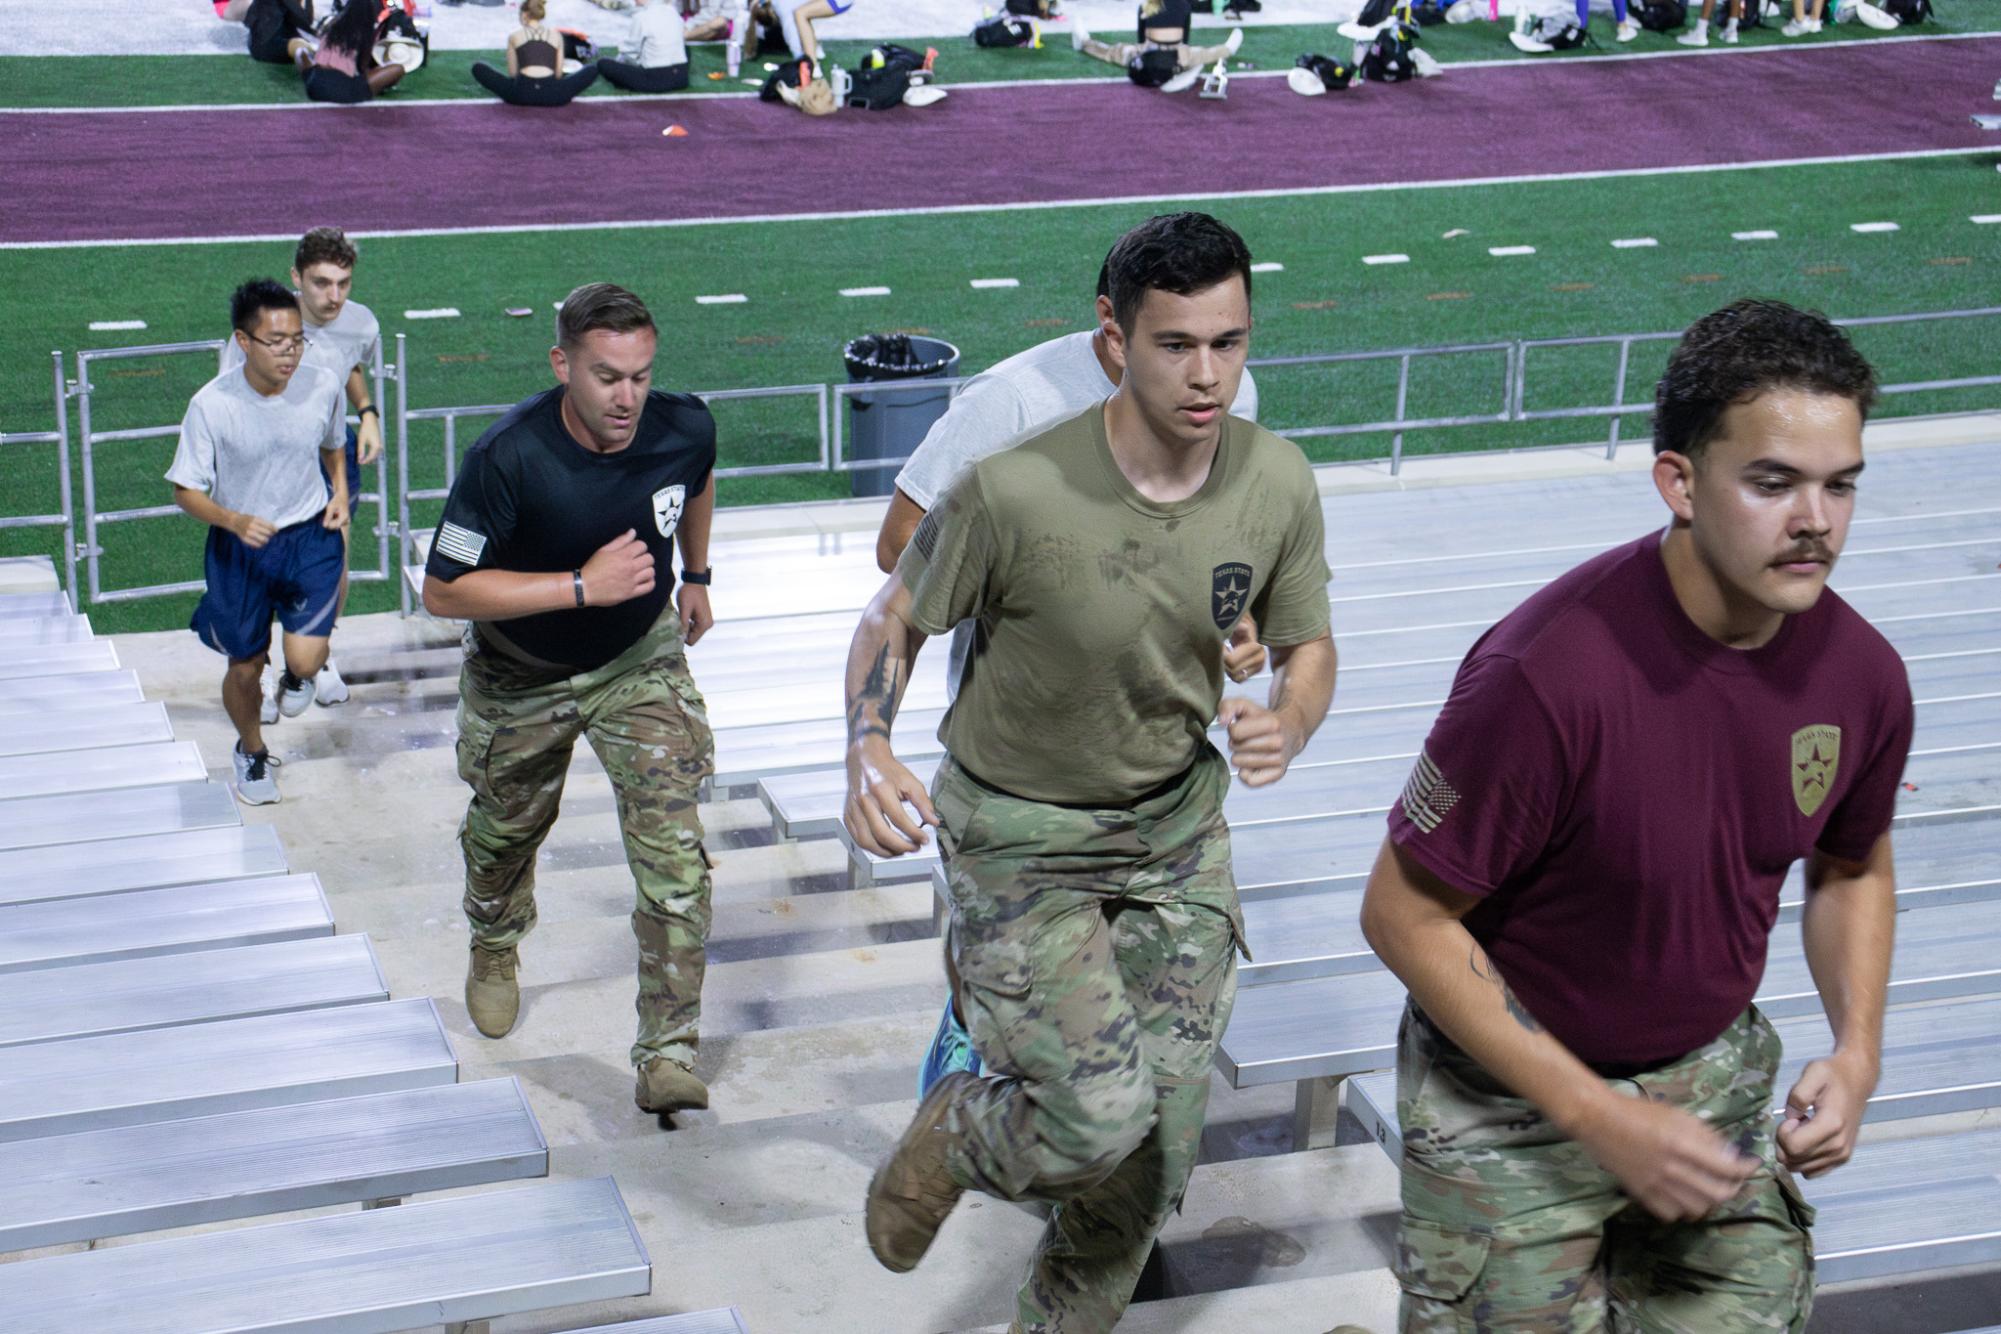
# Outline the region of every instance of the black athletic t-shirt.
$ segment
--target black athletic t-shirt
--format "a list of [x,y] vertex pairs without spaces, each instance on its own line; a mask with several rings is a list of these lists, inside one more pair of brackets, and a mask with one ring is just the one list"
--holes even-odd
[[[1137,40],[1142,43],[1152,40],[1150,30],[1180,30],[1185,34],[1190,31],[1192,20],[1192,0],[1163,0],[1159,10],[1151,16],[1144,15],[1144,5],[1137,26]],[[1187,41],[1186,35],[1178,40]]]
[[673,592],[671,545],[685,505],[708,485],[716,454],[714,418],[695,396],[651,391],[632,442],[622,451],[599,455],[576,442],[561,421],[562,388],[555,387],[519,404],[482,436],[467,453],[450,493],[426,566],[426,576],[449,582],[476,568],[538,573],[581,568],[600,547],[630,529],[649,544],[658,575],[653,593],[615,606],[571,608],[507,620],[494,626],[500,645],[545,664],[590,671],[620,655],[652,627]]

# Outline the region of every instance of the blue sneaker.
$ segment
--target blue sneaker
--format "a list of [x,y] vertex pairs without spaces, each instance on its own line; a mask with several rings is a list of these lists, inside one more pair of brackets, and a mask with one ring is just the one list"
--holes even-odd
[[921,1066],[918,1084],[918,1096],[920,1101],[928,1094],[933,1085],[947,1074],[961,1072],[977,1075],[982,1072],[982,1063],[972,1044],[968,1033],[959,1021],[953,1004],[948,998],[935,1033]]

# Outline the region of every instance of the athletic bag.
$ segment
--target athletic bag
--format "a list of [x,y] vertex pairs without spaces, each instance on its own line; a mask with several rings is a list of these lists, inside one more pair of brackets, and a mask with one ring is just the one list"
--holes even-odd
[[1630,0],[1630,12],[1641,28],[1651,31],[1664,33],[1680,31],[1687,24],[1687,7],[1683,0]]
[[1296,59],[1296,67],[1308,70],[1330,91],[1348,89],[1356,76],[1356,71],[1353,66],[1342,63],[1322,54],[1303,54]]
[[1586,43],[1588,36],[1586,30],[1578,25],[1574,19],[1554,16],[1544,16],[1536,19],[1529,25],[1528,36],[1547,44],[1553,50],[1570,50]]
[[1912,25],[1925,21],[1933,16],[1933,6],[1930,0],[1883,0],[1881,7],[1888,13],[1899,21],[1900,25]]
[[793,61],[781,65],[767,77],[759,92],[760,101],[777,102],[783,100],[779,91],[781,86],[797,89],[800,85],[802,72],[807,62]]
[[1419,38],[1418,29],[1411,24],[1396,22],[1382,29],[1371,42],[1361,62],[1362,77],[1369,81],[1392,83],[1410,80],[1419,76],[1410,54]]
[[1005,0],[1005,13],[1019,17],[1048,20],[1060,17],[1061,11],[1058,0]]
[[853,72],[846,102],[847,107],[875,110],[887,109],[900,105],[904,95],[911,87],[909,71],[901,66],[887,65],[877,69],[861,68]]
[[1165,84],[1179,72],[1178,53],[1171,49],[1150,49],[1142,52],[1127,64],[1129,80],[1140,87],[1159,87]]
[[1018,48],[1032,45],[1035,39],[1035,28],[1028,18],[997,16],[979,23],[973,30],[972,35],[977,46],[984,48]]
[[561,35],[563,48],[562,59],[567,62],[573,61],[581,65],[593,63],[598,57],[598,52],[593,41],[583,31],[566,28],[560,28],[556,31]]

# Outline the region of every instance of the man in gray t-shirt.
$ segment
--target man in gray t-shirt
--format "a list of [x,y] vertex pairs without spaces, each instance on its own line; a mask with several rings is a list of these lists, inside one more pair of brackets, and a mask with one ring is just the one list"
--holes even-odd
[[279,683],[279,710],[292,717],[305,710],[314,696],[313,679],[325,663],[345,567],[344,534],[348,521],[340,384],[330,372],[302,363],[305,345],[297,296],[271,280],[253,280],[236,289],[230,313],[244,363],[204,385],[190,401],[167,479],[178,507],[210,527],[204,562],[205,588],[190,627],[210,647],[228,657],[222,700],[239,737],[232,754],[238,797],[250,805],[279,800],[261,730],[259,677],[267,662],[273,614],[284,626],[284,672]]
[[[363,470],[375,463],[382,453],[381,421],[369,376],[380,354],[380,324],[368,307],[349,298],[358,253],[339,227],[317,227],[307,232],[296,245],[290,277],[300,304],[306,347],[300,364],[327,370],[344,389],[348,406],[359,416],[359,427],[346,430],[345,465],[349,494],[355,509],[367,488]],[[323,706],[346,702],[350,693],[330,653],[314,682],[314,699]],[[267,672],[263,682],[262,722],[278,721],[275,678]],[[223,345],[219,367],[227,372],[243,364],[245,354],[233,337]],[[344,616],[348,585],[344,572],[340,590],[338,613]]]

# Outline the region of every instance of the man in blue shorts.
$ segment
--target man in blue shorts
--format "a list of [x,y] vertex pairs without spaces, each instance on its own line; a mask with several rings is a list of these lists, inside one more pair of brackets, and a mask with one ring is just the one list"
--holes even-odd
[[249,805],[275,803],[280,797],[261,732],[259,677],[268,657],[271,618],[276,613],[284,630],[280,702],[288,714],[301,713],[313,697],[312,679],[325,663],[345,568],[344,534],[348,521],[341,385],[331,372],[301,363],[306,343],[298,297],[276,282],[259,278],[239,286],[230,302],[234,337],[245,358],[240,367],[220,373],[191,398],[168,479],[178,507],[210,527],[205,560],[206,591],[195,609],[190,628],[229,660],[221,695],[239,739],[231,754],[238,797]]

